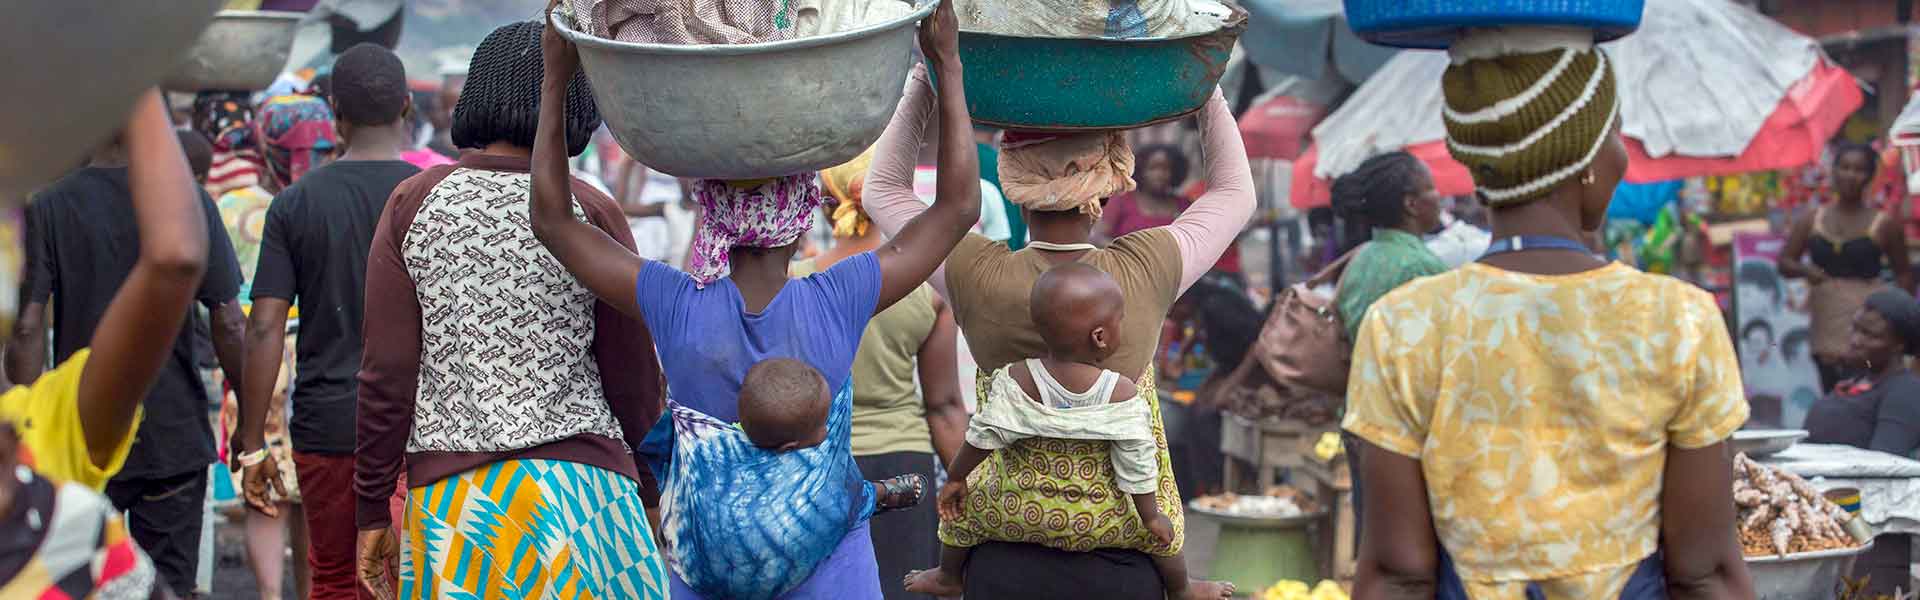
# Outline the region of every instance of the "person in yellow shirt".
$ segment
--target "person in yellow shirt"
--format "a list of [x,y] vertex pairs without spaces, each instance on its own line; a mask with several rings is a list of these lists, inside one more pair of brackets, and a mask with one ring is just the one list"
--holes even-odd
[[1619,136],[1619,102],[1606,53],[1593,46],[1591,34],[1473,32],[1452,45],[1453,61],[1443,77],[1447,139],[1452,155],[1469,168],[1492,213],[1494,241],[1477,263],[1402,285],[1370,306],[1356,336],[1344,428],[1362,440],[1359,478],[1367,490],[1355,599],[1620,598],[1752,598],[1754,593],[1736,538],[1731,459],[1723,441],[1749,417],[1737,361],[1721,314],[1709,293],[1671,277],[1649,274],[1596,257],[1581,237],[1597,227],[1628,163]]

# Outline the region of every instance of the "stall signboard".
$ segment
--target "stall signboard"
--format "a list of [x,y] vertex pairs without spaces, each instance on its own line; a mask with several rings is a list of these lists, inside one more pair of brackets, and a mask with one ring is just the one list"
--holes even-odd
[[1818,372],[1811,354],[1810,318],[1806,308],[1807,287],[1804,281],[1780,276],[1775,262],[1786,240],[1772,233],[1745,232],[1734,235],[1734,301],[1731,324],[1739,354],[1742,377],[1752,410],[1749,426],[1767,428],[1800,428],[1811,405],[1819,398]]

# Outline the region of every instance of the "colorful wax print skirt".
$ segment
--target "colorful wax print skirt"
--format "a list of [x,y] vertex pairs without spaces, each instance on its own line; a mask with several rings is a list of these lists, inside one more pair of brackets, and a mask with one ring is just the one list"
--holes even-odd
[[817,446],[779,453],[754,446],[741,429],[669,400],[667,412],[649,434],[640,453],[649,459],[662,485],[662,525],[669,549],[669,565],[691,589],[706,597],[739,600],[773,599],[801,584],[837,548],[847,533],[873,516],[876,498],[851,455],[852,385],[848,384],[831,400],[826,441]]
[[550,460],[508,460],[480,467],[410,491],[404,522],[405,547],[401,553],[400,598],[667,600],[668,577],[646,517],[638,485],[632,479],[612,471],[578,463]]
[[[1180,552],[1184,542],[1184,514],[1174,478],[1158,400],[1148,400],[1159,466],[1156,500],[1173,524],[1174,543],[1161,545],[1142,524],[1129,495],[1118,490],[1109,442],[1042,438],[1025,439],[992,453],[969,475],[962,519],[941,521],[938,534],[943,544],[965,548],[992,541],[1030,543],[1078,553],[1098,549],[1133,549],[1167,557]],[[1158,398],[1151,369],[1136,384],[1142,399]],[[989,393],[993,378],[984,372],[977,379],[977,396],[981,405],[993,401]]]

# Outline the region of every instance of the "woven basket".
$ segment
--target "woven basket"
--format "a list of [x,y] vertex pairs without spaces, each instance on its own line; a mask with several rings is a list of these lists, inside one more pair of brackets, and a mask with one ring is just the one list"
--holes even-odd
[[1520,25],[1581,27],[1595,30],[1598,42],[1616,39],[1637,30],[1641,19],[1645,0],[1344,0],[1346,18],[1356,35],[1373,43],[1404,48],[1446,49],[1463,28]]

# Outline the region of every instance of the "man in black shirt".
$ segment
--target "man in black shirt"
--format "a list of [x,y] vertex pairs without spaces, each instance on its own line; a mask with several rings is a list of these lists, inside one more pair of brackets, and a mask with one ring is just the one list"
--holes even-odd
[[[91,164],[41,191],[27,210],[27,275],[24,279],[22,320],[9,347],[8,374],[16,383],[31,383],[45,367],[46,308],[51,304],[55,362],[63,362],[89,344],[112,300],[138,260],[140,245],[124,152],[117,144],[101,151]],[[104,489],[118,510],[128,511],[131,537],[151,556],[165,585],[181,598],[193,597],[197,575],[208,467],[216,458],[210,415],[214,405],[197,367],[193,330],[209,326],[191,310],[179,331],[151,333],[174,336],[173,349],[143,403],[143,413],[126,464]],[[240,382],[244,318],[236,301],[241,276],[235,253],[214,203],[200,192],[209,243],[206,270],[195,298],[211,311],[215,351],[230,381]]]
[[[286,319],[291,301],[298,300],[302,322],[296,343],[295,381],[288,425],[305,516],[311,537],[312,599],[356,598],[355,545],[355,495],[352,485],[356,430],[357,374],[361,361],[365,268],[375,229],[394,188],[419,170],[398,157],[408,145],[411,102],[401,61],[385,48],[363,43],[338,56],[331,76],[331,102],[336,126],[347,152],[338,160],[310,172],[277,195],[268,210],[252,292],[247,373],[251,378],[241,390],[241,427],[238,435],[246,456],[262,448],[265,415],[282,362]],[[248,502],[260,510],[272,510],[267,488],[279,481],[278,467],[270,459],[245,468],[243,486]]]

